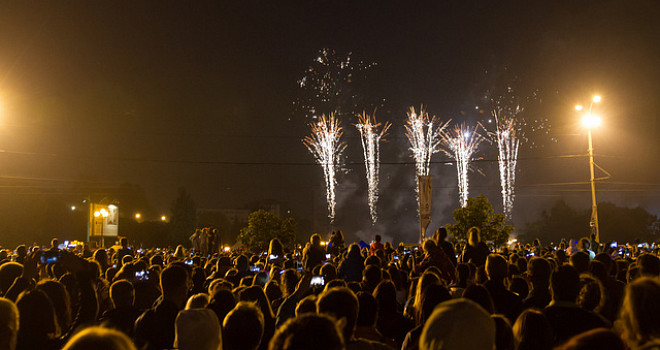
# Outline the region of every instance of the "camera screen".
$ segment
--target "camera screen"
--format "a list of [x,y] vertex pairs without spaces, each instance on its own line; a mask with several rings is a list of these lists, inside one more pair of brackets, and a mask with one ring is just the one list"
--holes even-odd
[[323,286],[324,284],[324,277],[322,276],[313,276],[311,280],[310,285],[318,285]]
[[148,273],[145,271],[137,271],[136,270],[135,275],[136,280],[148,280]]

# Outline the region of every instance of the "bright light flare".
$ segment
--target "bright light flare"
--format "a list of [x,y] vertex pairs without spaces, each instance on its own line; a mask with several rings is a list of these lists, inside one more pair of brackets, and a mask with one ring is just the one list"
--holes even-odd
[[166,221],[167,219],[168,218],[164,215],[162,216],[161,217],[161,221]]
[[576,111],[581,111],[583,108],[583,106],[581,105],[576,105],[575,108]]
[[310,124],[312,135],[304,138],[303,143],[315,158],[317,163],[322,166],[324,173],[326,185],[326,196],[328,208],[328,216],[332,222],[334,222],[336,201],[336,188],[337,182],[336,175],[339,169],[340,158],[347,145],[341,141],[343,133],[340,123],[333,113],[328,116],[322,115],[321,119],[317,122]]
[[582,123],[586,128],[591,129],[600,126],[602,122],[601,118],[599,116],[592,114],[586,114],[582,119]]
[[592,100],[593,100],[594,103],[598,103],[601,102],[601,96],[597,95],[595,95]]
[[360,132],[366,171],[366,176],[368,187],[368,200],[372,222],[375,224],[377,220],[377,207],[379,176],[380,154],[380,142],[387,133],[387,131],[391,125],[390,123],[381,124],[376,122],[375,116],[370,116],[363,112],[363,114],[358,116],[358,124],[355,125],[359,132]]
[[135,219],[140,219],[141,218],[141,214],[140,213],[136,213],[135,215]]

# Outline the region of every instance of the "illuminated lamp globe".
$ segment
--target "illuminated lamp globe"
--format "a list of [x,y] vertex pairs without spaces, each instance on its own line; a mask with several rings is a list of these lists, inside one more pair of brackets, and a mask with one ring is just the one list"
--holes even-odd
[[582,119],[582,125],[589,129],[594,128],[600,126],[602,122],[600,117],[597,116],[592,114],[586,114]]

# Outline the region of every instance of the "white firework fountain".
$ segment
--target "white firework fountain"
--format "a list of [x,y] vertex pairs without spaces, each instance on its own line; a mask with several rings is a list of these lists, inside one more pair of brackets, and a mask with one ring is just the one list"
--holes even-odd
[[339,167],[341,155],[346,148],[346,144],[341,141],[343,133],[340,123],[332,113],[328,116],[324,115],[316,122],[310,124],[312,134],[303,139],[303,143],[315,158],[317,163],[322,166],[324,172],[326,187],[326,196],[328,208],[328,216],[333,223],[335,216],[337,174]]

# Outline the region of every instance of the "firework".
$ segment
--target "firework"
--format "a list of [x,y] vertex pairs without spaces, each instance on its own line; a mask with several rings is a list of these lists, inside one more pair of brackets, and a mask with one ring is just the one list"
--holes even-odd
[[328,116],[323,115],[317,122],[310,124],[312,134],[303,139],[303,143],[315,158],[317,163],[322,166],[324,173],[326,185],[326,193],[328,209],[328,217],[334,222],[336,198],[335,195],[337,182],[336,175],[339,169],[339,163],[341,155],[347,146],[341,140],[343,133],[340,123],[332,113]]
[[504,116],[494,110],[493,115],[496,121],[496,131],[494,137],[496,139],[498,148],[498,161],[504,214],[510,219],[511,217],[515,195],[515,176],[516,166],[520,141],[517,137],[517,124],[515,118],[510,116]]
[[407,138],[409,139],[411,152],[416,164],[416,171],[418,176],[428,176],[429,174],[431,156],[439,151],[439,146],[441,142],[441,136],[449,121],[441,123],[436,120],[435,116],[430,118],[421,106],[419,115],[416,113],[413,107],[411,107],[408,116],[407,124],[405,125]]
[[469,189],[468,172],[473,155],[476,151],[479,145],[484,139],[477,131],[477,126],[472,128],[468,127],[464,125],[457,125],[451,132],[442,132],[442,142],[446,148],[442,149],[448,156],[456,161],[459,193],[459,199],[462,207],[466,206],[469,193]]
[[305,120],[317,119],[320,114],[329,111],[335,111],[335,117],[352,116],[358,114],[361,109],[357,106],[370,105],[365,100],[365,92],[361,87],[367,79],[368,71],[377,64],[373,62],[366,62],[354,59],[352,53],[342,54],[328,48],[322,48],[305,71],[303,76],[297,81],[299,89],[294,104],[295,113],[303,116]]
[[377,218],[377,210],[376,206],[378,198],[379,168],[380,162],[380,142],[386,134],[391,124],[389,123],[381,124],[376,122],[375,116],[372,117],[363,112],[363,115],[358,115],[358,124],[355,125],[360,133],[366,171],[366,176],[368,187],[368,200],[372,222],[376,224]]

